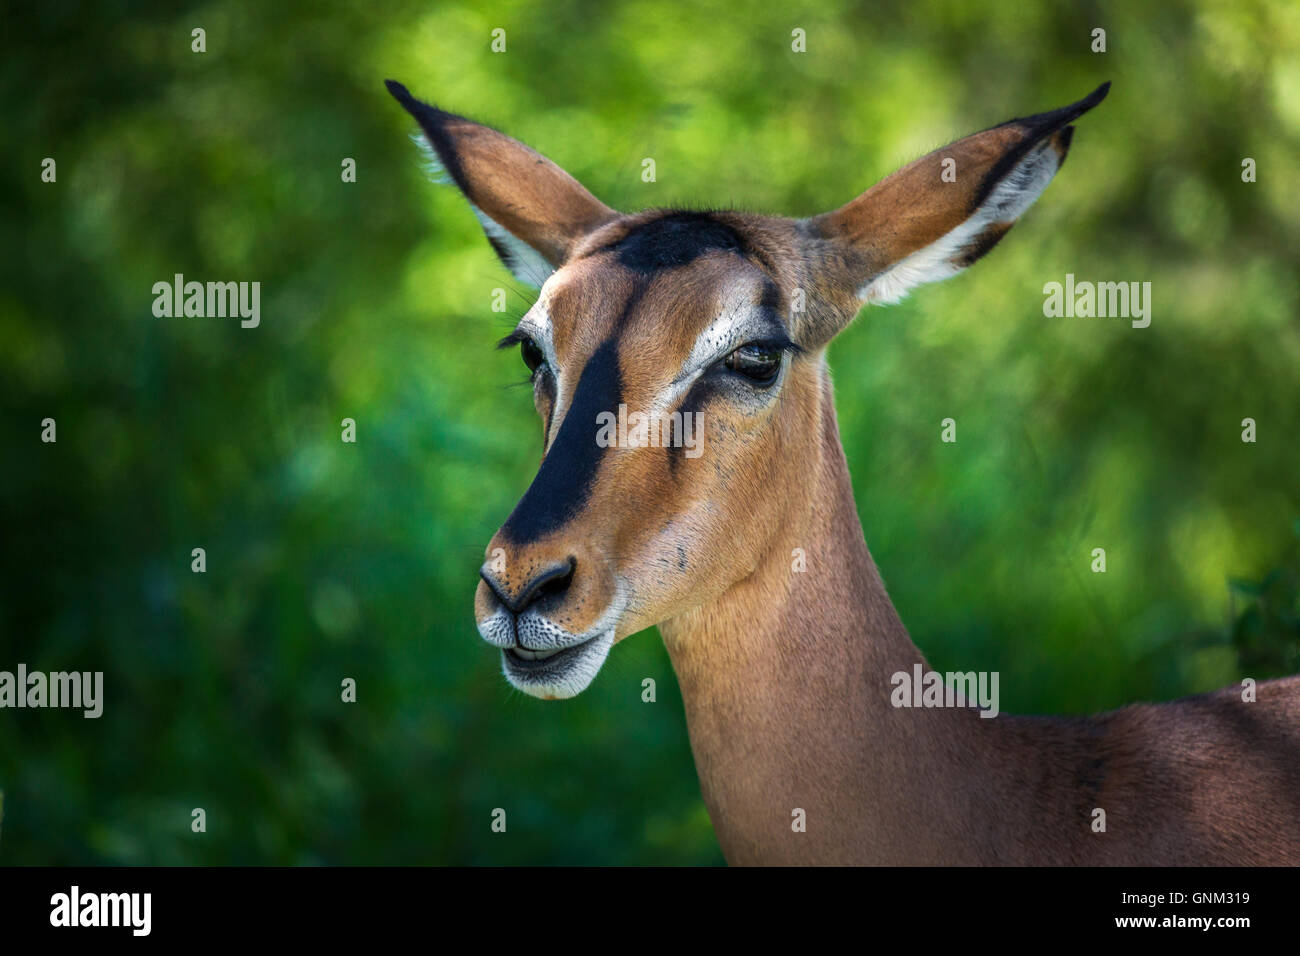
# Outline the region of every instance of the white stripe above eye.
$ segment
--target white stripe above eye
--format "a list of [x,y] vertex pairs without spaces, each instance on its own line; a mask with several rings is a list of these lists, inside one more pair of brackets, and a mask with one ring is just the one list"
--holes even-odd
[[772,331],[769,319],[753,301],[753,287],[747,283],[733,294],[719,315],[698,335],[691,352],[678,375],[655,399],[652,412],[662,413],[675,404],[707,369],[730,353],[748,342],[770,336]]
[[553,326],[549,310],[549,302],[555,286],[548,280],[542,287],[537,301],[520,320],[515,330],[529,336],[541,349],[555,379],[555,405],[551,415],[551,433],[546,436],[547,448],[557,432],[567,411],[568,399],[553,339]]
[[857,295],[864,303],[891,304],[898,301],[917,285],[943,280],[959,273],[966,267],[963,258],[974,242],[994,224],[1014,222],[1042,193],[1060,166],[1060,157],[1048,138],[1031,150],[1006,176],[971,217],[937,240],[900,260],[860,288]]
[[552,326],[545,289],[542,295],[519,321],[515,331],[528,335],[541,347],[548,363],[555,369],[558,365],[552,338]]

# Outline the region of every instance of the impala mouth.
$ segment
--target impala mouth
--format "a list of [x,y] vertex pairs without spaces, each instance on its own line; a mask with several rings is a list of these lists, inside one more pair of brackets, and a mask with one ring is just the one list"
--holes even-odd
[[504,675],[514,687],[530,695],[544,699],[560,699],[574,696],[588,686],[599,671],[613,643],[614,631],[608,630],[580,643],[557,649],[533,650],[517,645],[502,650],[502,667]]
[[532,650],[519,645],[505,649],[503,653],[511,657],[516,665],[525,668],[540,666],[548,666],[558,659],[562,660],[564,655],[578,651],[591,640],[567,647],[541,650]]

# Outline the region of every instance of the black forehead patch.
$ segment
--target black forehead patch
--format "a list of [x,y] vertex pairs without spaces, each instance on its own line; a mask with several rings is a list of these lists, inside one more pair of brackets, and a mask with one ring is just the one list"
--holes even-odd
[[670,213],[640,225],[620,240],[605,248],[615,253],[620,264],[639,273],[687,265],[706,252],[713,250],[730,251],[745,256],[745,245],[737,231],[707,213],[691,212]]

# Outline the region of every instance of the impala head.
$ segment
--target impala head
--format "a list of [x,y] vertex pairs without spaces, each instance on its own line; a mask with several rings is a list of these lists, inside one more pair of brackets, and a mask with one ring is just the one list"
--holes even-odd
[[532,375],[534,400],[543,430],[543,458],[533,483],[489,544],[475,600],[480,636],[502,651],[504,674],[518,689],[542,698],[571,697],[591,683],[615,641],[715,598],[756,570],[801,492],[800,462],[814,453],[825,387],[824,347],[866,302],[895,302],[915,285],[953,276],[989,251],[1043,190],[1068,153],[1073,121],[1104,98],[1108,84],[1073,106],[1004,123],[922,157],[833,212],[802,220],[727,212],[650,211],[623,215],[604,205],[554,163],[499,132],[420,102],[391,80],[387,88],[417,120],[442,167],[472,205],[498,255],[518,278],[541,288],[537,301],[502,344],[517,345]]

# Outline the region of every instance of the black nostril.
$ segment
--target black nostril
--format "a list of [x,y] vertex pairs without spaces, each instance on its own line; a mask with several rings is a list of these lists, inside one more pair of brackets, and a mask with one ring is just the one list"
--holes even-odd
[[576,569],[576,559],[570,556],[566,561],[545,570],[532,579],[522,590],[512,609],[516,614],[521,613],[530,605],[550,596],[562,594],[569,587]]
[[509,598],[490,574],[484,568],[480,568],[480,578],[484,581],[498,601],[500,603],[508,608],[510,604]]
[[561,594],[570,586],[576,567],[576,559],[572,556],[564,561],[543,570],[524,586],[517,598],[512,601],[486,574],[482,576],[502,604],[515,614],[520,614],[531,605],[547,597]]

